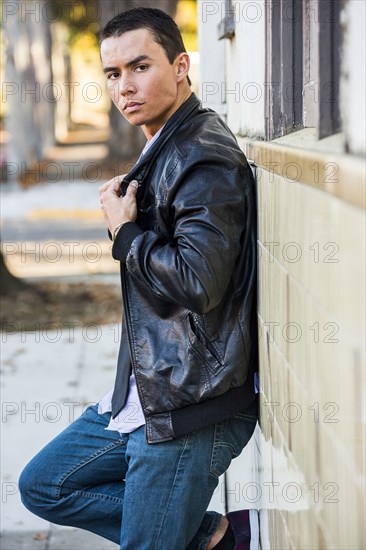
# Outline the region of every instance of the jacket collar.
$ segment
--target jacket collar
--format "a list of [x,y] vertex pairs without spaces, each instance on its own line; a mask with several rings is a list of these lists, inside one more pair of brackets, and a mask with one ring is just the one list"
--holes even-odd
[[164,147],[166,143],[170,141],[176,130],[201,104],[201,103],[193,91],[191,95],[167,121],[158,139],[138,161],[131,170],[125,177],[121,184],[121,195],[125,194],[128,184],[135,179],[142,185],[151,165]]

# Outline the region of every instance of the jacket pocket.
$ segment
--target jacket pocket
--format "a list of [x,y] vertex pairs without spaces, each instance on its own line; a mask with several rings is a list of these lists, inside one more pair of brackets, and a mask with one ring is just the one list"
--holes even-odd
[[190,349],[205,363],[213,375],[217,375],[225,366],[225,362],[214,345],[210,340],[199,324],[195,320],[194,315],[189,311],[186,316],[186,326]]

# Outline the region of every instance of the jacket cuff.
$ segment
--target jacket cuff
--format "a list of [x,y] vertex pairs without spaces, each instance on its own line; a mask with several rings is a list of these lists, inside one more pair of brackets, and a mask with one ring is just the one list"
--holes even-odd
[[122,262],[126,262],[127,256],[130,250],[133,240],[139,235],[143,233],[143,232],[137,224],[133,222],[126,222],[120,229],[117,234],[114,242],[112,248],[112,255],[114,259]]

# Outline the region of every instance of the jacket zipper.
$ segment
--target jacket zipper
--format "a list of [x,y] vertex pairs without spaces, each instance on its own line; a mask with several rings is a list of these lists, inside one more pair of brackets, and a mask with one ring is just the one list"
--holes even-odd
[[198,328],[198,329],[203,335],[205,339],[205,345],[208,350],[211,354],[222,367],[225,363],[225,362],[220,352],[219,351],[210,339],[206,333],[202,325],[200,318],[198,314],[192,312],[192,317],[195,322],[195,324]]

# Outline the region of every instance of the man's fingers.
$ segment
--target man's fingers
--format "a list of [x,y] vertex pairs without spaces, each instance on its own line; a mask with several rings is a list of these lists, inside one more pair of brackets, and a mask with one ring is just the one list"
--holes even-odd
[[126,195],[129,195],[135,197],[137,193],[138,187],[138,183],[136,180],[132,180],[128,186],[127,188]]
[[99,189],[100,194],[108,190],[109,189],[113,190],[117,192],[119,189],[122,181],[126,175],[127,174],[121,174],[123,175],[116,176],[107,182],[102,185]]
[[[103,208],[104,201],[107,200],[107,197],[114,196],[112,197],[118,196],[118,192],[120,188],[120,177],[117,177],[103,185],[100,189],[100,202]],[[138,187],[138,183],[136,180],[132,180],[127,188],[126,195],[131,198],[135,199],[137,193]]]
[[100,194],[106,191],[110,186],[113,183],[114,177],[113,180],[110,180],[102,185],[99,189],[99,192]]

